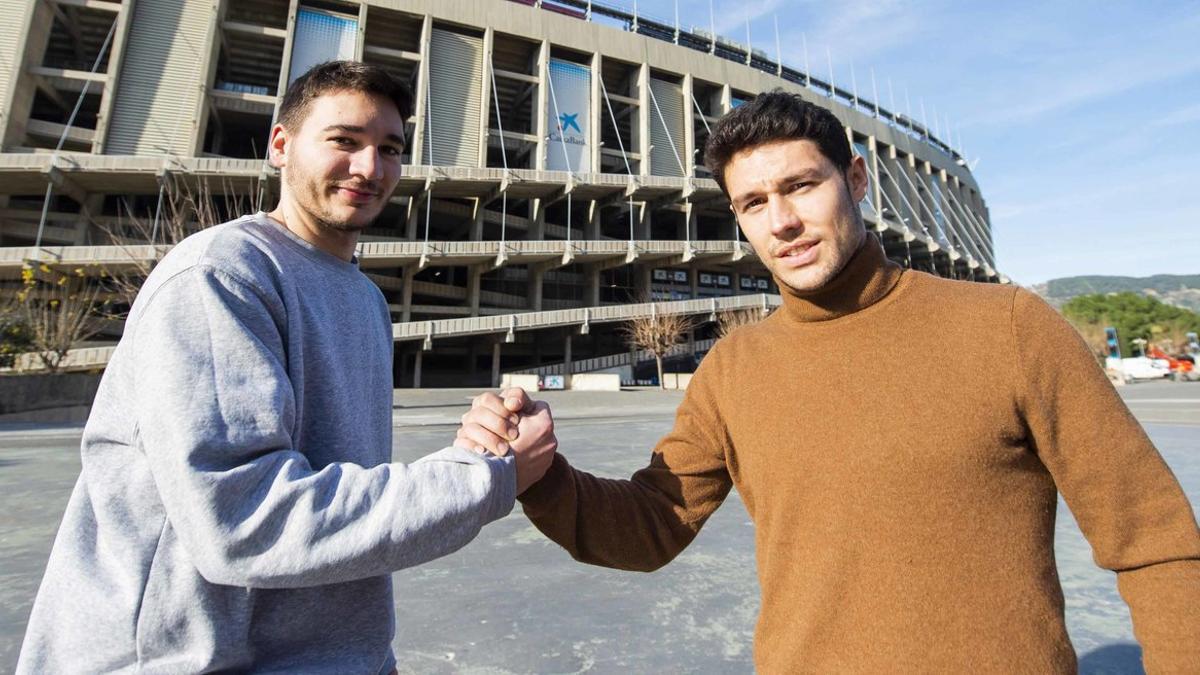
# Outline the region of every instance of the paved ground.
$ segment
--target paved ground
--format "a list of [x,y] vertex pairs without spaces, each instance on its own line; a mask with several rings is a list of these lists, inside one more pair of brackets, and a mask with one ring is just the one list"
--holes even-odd
[[[476,541],[458,554],[395,575],[399,632],[395,644],[401,672],[497,674],[508,673],[751,672],[751,640],[758,604],[753,554],[753,527],[735,495],[713,517],[692,546],[664,570],[650,574],[621,573],[577,564],[533,529],[518,511],[486,529]],[[66,498],[78,472],[79,428],[12,425],[0,427],[0,614],[0,672],[13,668],[24,626]],[[670,427],[678,392],[636,391],[616,393],[555,392],[546,394],[557,414],[561,446],[577,465],[601,475],[624,477],[643,464],[654,441]],[[1089,549],[1067,511],[1061,507],[1056,552],[1067,599],[1069,628],[1085,673],[1140,673],[1127,611],[1116,592],[1114,575],[1093,566]],[[1153,383],[1126,387],[1121,391],[1182,482],[1194,506],[1200,504],[1200,384]],[[398,391],[395,411],[397,460],[408,461],[448,442],[470,395],[467,391]]]

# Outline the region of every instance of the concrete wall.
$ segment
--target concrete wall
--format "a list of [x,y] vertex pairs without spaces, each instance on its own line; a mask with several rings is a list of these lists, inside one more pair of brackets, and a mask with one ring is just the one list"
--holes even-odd
[[1,0],[0,11],[5,18],[0,29],[0,117],[0,124],[4,148],[21,145],[24,140],[26,126],[36,91],[36,84],[31,76],[23,76],[28,67],[40,65],[50,35],[52,23],[52,11],[46,2],[30,2],[26,0]]
[[105,154],[160,155],[165,154],[194,155],[198,145],[199,125],[207,88],[215,26],[219,13],[219,6],[215,0],[156,0],[135,3],[133,20],[135,27],[126,43],[105,144]]
[[0,416],[64,408],[90,407],[101,379],[100,374],[60,374],[48,375],[6,376],[0,378]]

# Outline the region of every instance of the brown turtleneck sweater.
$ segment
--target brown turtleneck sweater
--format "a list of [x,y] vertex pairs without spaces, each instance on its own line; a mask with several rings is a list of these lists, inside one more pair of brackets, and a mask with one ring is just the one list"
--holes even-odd
[[1061,491],[1102,566],[1118,573],[1119,590],[1129,605],[1148,672],[1200,672],[1200,535],[1191,507],[1173,475],[1073,330],[1047,304],[1020,288],[943,280],[890,264],[873,235],[840,274],[819,293],[784,296],[784,307],[764,321],[721,340],[703,360],[677,413],[675,428],[656,446],[648,466],[628,480],[601,479],[573,468],[558,454],[545,478],[520,497],[526,513],[541,531],[583,562],[624,569],[653,571],[679,554],[735,485],[754,522],[762,605],[755,641],[755,661],[760,672],[1074,672],[1077,663],[1064,626],[1063,598],[1052,552],[1057,493]]

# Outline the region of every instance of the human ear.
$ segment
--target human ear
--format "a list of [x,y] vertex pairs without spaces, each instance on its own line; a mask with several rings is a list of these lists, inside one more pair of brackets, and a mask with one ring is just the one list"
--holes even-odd
[[289,139],[288,133],[285,127],[281,124],[277,123],[272,127],[268,147],[269,152],[268,161],[272,167],[282,169],[286,164],[286,152]]
[[862,156],[855,155],[852,159],[851,163],[846,172],[847,184],[854,203],[858,203],[865,198],[869,182],[865,165],[865,161]]

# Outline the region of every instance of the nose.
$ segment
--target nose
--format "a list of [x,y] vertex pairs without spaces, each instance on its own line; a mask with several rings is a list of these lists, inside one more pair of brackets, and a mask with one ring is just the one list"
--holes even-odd
[[364,146],[352,156],[350,170],[351,174],[370,181],[375,181],[382,178],[382,164],[378,149],[373,146]]
[[767,200],[767,211],[771,233],[777,238],[783,239],[790,238],[783,235],[802,229],[802,220],[798,211],[790,199],[785,195],[771,194]]

